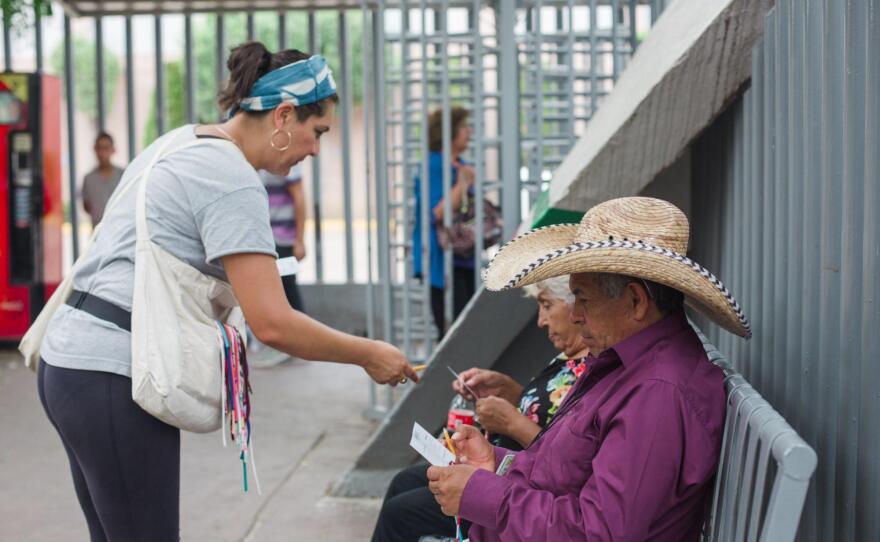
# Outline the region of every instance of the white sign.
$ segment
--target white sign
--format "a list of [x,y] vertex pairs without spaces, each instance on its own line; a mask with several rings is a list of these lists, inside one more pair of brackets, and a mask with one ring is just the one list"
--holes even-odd
[[447,466],[454,463],[455,457],[451,452],[432,435],[415,421],[413,428],[412,437],[410,445],[414,449],[433,466]]

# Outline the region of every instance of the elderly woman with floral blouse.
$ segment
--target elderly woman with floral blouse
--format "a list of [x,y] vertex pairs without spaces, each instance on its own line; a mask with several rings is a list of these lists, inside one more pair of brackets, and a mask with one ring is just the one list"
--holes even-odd
[[[567,393],[581,374],[586,370],[586,357],[589,353],[577,326],[570,322],[570,313],[574,298],[570,291],[567,277],[555,277],[525,288],[527,295],[536,299],[539,306],[538,326],[547,329],[548,337],[560,353],[524,387],[509,376],[495,371],[473,368],[461,373],[461,379],[478,397],[472,397],[457,379],[453,384],[455,391],[469,400],[476,400],[476,412],[480,425],[491,434],[494,445],[516,450],[526,448],[540,431],[552,418]],[[452,519],[443,514],[427,486],[426,465],[420,464],[403,470],[395,476],[388,489],[372,538],[372,542],[414,542],[427,535],[452,536],[456,533]]]

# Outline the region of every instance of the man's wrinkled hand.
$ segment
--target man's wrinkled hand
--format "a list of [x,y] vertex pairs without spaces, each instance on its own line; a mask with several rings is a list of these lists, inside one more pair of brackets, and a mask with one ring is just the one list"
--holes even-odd
[[463,464],[458,464],[445,467],[439,467],[433,466],[428,469],[427,474],[429,482],[428,486],[440,506],[443,513],[450,516],[458,515],[462,494],[467,483],[477,468]]

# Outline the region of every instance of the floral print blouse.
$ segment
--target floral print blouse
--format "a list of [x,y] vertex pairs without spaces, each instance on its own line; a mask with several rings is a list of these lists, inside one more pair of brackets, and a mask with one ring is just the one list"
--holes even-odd
[[[548,424],[558,409],[566,395],[580,376],[587,371],[586,357],[575,359],[567,359],[563,354],[552,360],[542,371],[525,386],[520,399],[518,410],[532,421],[543,428]],[[523,447],[511,438],[499,435],[493,444],[513,450],[519,450]]]

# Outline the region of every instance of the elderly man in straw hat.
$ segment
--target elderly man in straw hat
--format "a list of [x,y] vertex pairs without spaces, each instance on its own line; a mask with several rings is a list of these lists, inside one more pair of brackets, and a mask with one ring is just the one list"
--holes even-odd
[[689,232],[686,216],[673,205],[661,200],[639,197],[610,200],[589,210],[578,225],[551,226],[530,232],[506,244],[489,266],[486,283],[491,290],[516,288],[558,275],[568,275],[576,303],[571,313],[592,353],[588,360],[591,369],[577,381],[552,421],[524,451],[514,454],[490,445],[470,426],[455,434],[460,464],[428,469],[429,485],[445,513],[471,520],[470,541],[698,541],[705,507],[719,458],[725,410],[725,391],[722,371],[709,362],[698,337],[687,321],[682,307],[686,303],[732,333],[749,338],[750,326],[732,296],[712,274],[686,256]]

